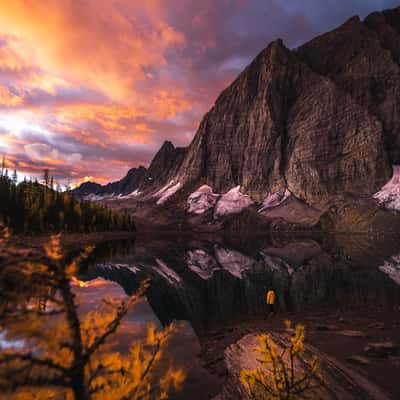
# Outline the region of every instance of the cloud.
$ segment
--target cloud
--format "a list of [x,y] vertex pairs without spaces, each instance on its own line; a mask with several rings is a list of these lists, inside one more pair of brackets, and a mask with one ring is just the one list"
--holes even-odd
[[0,14],[0,151],[8,154],[9,164],[27,174],[41,175],[43,168],[49,168],[59,180],[74,182],[82,181],[86,175],[101,182],[120,178],[131,167],[148,164],[163,141],[167,139],[182,147],[190,142],[203,115],[213,103],[221,90],[271,41],[281,36],[287,46],[294,47],[318,34],[335,27],[354,14],[365,16],[368,12],[396,5],[395,0],[350,0],[346,2],[311,0],[204,0],[200,1],[176,0],[147,0],[142,2],[129,0],[82,0],[78,2],[69,0],[15,0],[3,2]]
[[165,50],[172,46],[178,46],[184,43],[185,37],[164,21],[153,17],[149,9],[132,10],[132,14],[125,14],[129,9],[129,2],[107,0],[72,2],[68,0],[44,0],[39,2],[32,0],[13,0],[2,5],[2,11],[0,15],[0,29],[4,35],[12,36],[18,45],[8,49],[10,54],[5,56],[6,60],[24,60],[16,63],[17,67],[25,64],[44,71],[78,85],[84,82],[88,87],[98,90],[112,99],[127,100],[132,94],[132,89],[141,81],[146,79],[145,68],[159,68],[166,63]]
[[6,107],[15,107],[22,104],[23,103],[23,99],[19,96],[10,91],[6,86],[0,85],[0,105]]
[[25,152],[30,159],[34,161],[44,161],[48,163],[58,164],[63,163],[70,165],[81,162],[82,160],[82,155],[78,153],[72,153],[68,154],[62,153],[58,150],[46,144],[42,143],[32,143],[24,146]]

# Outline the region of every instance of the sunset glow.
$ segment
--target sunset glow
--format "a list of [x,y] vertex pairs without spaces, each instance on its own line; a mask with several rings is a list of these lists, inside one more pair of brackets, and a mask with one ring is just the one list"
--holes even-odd
[[[377,8],[374,1],[356,2],[347,8],[336,2],[265,0],[223,0],[219,1],[153,0],[142,2],[123,0],[74,1],[66,0],[1,0],[0,27],[0,152],[6,154],[9,168],[16,169],[23,175],[38,175],[47,167],[59,182],[75,184],[91,179],[102,183],[122,177],[130,167],[147,165],[164,140],[170,140],[178,146],[188,145],[195,132],[197,125],[218,94],[269,41],[281,36],[287,46],[293,47],[355,14],[364,15]],[[394,6],[397,1],[383,1],[382,7]]]

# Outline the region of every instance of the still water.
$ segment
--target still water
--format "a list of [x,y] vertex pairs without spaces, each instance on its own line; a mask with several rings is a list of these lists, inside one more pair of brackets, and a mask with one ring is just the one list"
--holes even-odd
[[152,322],[161,327],[175,321],[180,328],[167,349],[167,357],[186,371],[187,378],[182,392],[173,397],[179,399],[208,399],[217,393],[222,378],[202,367],[199,357],[202,341],[211,332],[230,324],[250,319],[263,318],[266,312],[265,293],[271,287],[277,293],[279,312],[355,307],[363,308],[372,305],[392,306],[400,304],[400,241],[398,237],[349,236],[279,236],[265,238],[256,237],[240,238],[211,237],[186,240],[179,237],[105,243],[97,248],[86,266],[82,267],[78,278],[88,284],[79,289],[80,304],[86,310],[95,308],[104,297],[121,298],[134,293],[144,278],[151,276],[151,284],[144,299],[128,314],[115,341],[115,346],[121,351],[127,350],[131,342],[145,337],[148,323]]

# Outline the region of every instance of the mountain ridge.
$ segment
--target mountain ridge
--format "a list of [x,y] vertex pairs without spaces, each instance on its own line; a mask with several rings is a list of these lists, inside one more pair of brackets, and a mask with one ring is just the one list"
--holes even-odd
[[[215,207],[215,196],[231,193],[229,198],[247,205],[259,204],[266,208],[278,206],[290,196],[312,207],[326,209],[340,196],[373,196],[392,176],[392,165],[400,162],[400,50],[396,43],[400,43],[400,7],[370,14],[362,22],[359,17],[352,17],[340,26],[315,38],[293,50],[286,48],[281,39],[273,41],[257,55],[254,59],[220,95],[202,120],[192,142],[186,148],[177,148],[169,141],[164,142],[147,170],[131,185],[134,200],[159,205],[170,203],[187,210],[195,209],[190,199]],[[103,187],[99,192],[111,194],[111,189],[119,187],[113,183]],[[85,186],[86,192],[100,189],[95,186]],[[113,194],[126,197],[127,191]],[[248,195],[251,201],[242,201]]]

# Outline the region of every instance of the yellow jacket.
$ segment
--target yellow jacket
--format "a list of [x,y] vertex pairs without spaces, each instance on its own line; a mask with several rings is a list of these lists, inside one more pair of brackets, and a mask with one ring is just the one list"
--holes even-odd
[[267,292],[266,301],[268,305],[273,305],[275,302],[275,292],[273,290],[270,290]]

